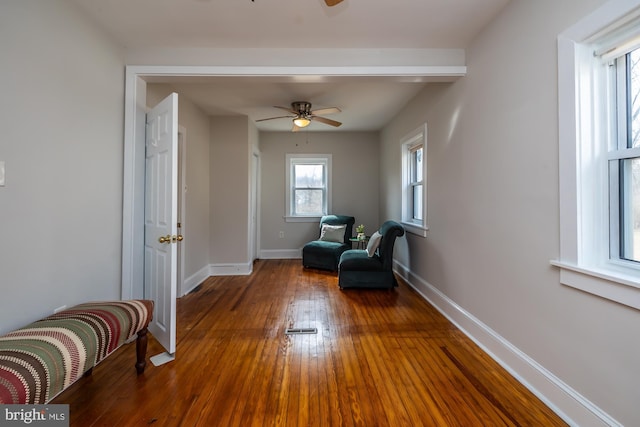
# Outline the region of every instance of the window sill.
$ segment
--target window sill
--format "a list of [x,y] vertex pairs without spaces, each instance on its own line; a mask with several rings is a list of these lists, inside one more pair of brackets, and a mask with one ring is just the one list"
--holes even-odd
[[556,260],[551,260],[550,264],[560,268],[560,282],[564,285],[590,293],[610,300],[640,310],[640,279],[620,272],[609,270],[582,267],[572,264]]
[[426,237],[429,228],[426,226],[419,225],[409,222],[402,221],[401,223],[407,232],[423,237]]
[[320,216],[284,216],[285,222],[319,222],[322,217]]

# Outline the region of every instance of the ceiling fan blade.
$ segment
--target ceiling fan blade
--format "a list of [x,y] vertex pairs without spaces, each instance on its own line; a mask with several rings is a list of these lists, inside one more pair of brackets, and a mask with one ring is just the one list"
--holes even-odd
[[316,116],[310,116],[311,120],[320,122],[329,125],[336,127],[338,127],[343,123],[333,120],[324,117]]
[[280,116],[276,117],[273,117],[261,119],[254,120],[257,122],[265,121],[270,120],[284,118],[294,118],[298,116]]
[[298,111],[296,111],[289,107],[275,106],[272,107],[282,109],[293,114],[298,114]]
[[337,107],[329,107],[331,108],[327,108],[310,111],[312,115],[323,115],[330,114],[339,113],[342,111]]
[[326,5],[331,7],[337,4],[338,4],[344,0],[325,0]]

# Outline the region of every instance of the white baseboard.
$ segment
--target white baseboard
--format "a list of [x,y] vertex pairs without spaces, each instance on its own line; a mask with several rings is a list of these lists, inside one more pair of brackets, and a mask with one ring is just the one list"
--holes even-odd
[[562,418],[571,426],[623,426],[613,418],[509,342],[457,304],[436,288],[421,278],[414,274],[402,264],[394,261],[394,271],[422,296],[497,362]]
[[218,276],[241,275],[250,275],[253,270],[253,263],[246,263],[244,264],[210,264],[209,267],[211,276]]
[[283,249],[281,250],[259,250],[259,257],[262,259],[302,259],[302,249]]
[[183,284],[182,291],[180,296],[183,296],[191,292],[205,280],[211,275],[209,270],[211,270],[209,265],[207,265],[194,274],[185,279]]
[[253,270],[253,263],[248,264],[210,264],[204,267],[194,274],[185,279],[180,297],[186,295],[191,292],[204,281],[211,276],[247,275],[251,274]]

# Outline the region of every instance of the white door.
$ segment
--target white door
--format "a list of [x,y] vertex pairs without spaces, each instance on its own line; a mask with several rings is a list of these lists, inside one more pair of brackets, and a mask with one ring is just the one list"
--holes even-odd
[[145,251],[144,290],[145,298],[154,300],[155,305],[153,319],[148,329],[170,354],[175,353],[176,337],[176,297],[177,267],[177,177],[178,171],[177,162],[178,128],[177,118],[178,110],[178,94],[172,93],[147,114],[146,135],[145,186]]

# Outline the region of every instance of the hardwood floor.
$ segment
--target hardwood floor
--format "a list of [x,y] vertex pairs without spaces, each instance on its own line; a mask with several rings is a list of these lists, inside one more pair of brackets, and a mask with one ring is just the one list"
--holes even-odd
[[[127,345],[95,368],[92,375],[79,381],[51,403],[70,403],[71,426],[419,426],[558,426],[566,424],[403,282],[394,290],[339,290],[335,273],[303,269],[299,260],[269,260],[256,262],[252,276],[209,277],[197,290],[178,301],[177,348],[175,361],[156,367],[149,363],[143,375],[135,377],[135,344]],[[317,334],[286,335],[285,328],[317,328]],[[163,352],[155,339],[150,336],[148,356]]]

